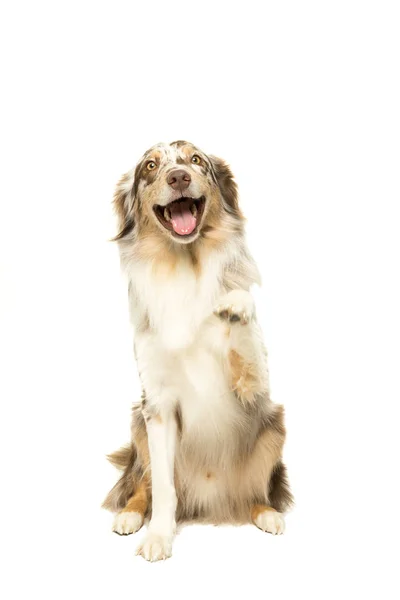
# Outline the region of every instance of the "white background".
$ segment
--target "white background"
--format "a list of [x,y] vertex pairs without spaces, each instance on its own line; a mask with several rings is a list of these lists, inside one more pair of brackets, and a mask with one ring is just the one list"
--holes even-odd
[[[0,222],[1,310],[1,532],[3,598],[217,598],[222,597],[309,598],[398,598],[398,570],[399,239],[399,32],[398,3],[381,1],[201,2],[3,2],[1,12],[1,218]],[[248,218],[248,240],[265,281],[256,298],[269,352],[273,399],[286,406],[288,435],[285,456],[298,506],[287,518],[287,533],[277,539],[250,526],[241,528],[188,527],[177,538],[171,560],[152,565],[133,555],[142,533],[122,539],[110,532],[112,516],[99,506],[118,475],[103,457],[129,439],[130,406],[139,394],[127,308],[126,286],[121,276],[116,246],[107,241],[116,231],[110,203],[116,181],[154,142],[186,139],[230,162],[240,187],[242,207]]]

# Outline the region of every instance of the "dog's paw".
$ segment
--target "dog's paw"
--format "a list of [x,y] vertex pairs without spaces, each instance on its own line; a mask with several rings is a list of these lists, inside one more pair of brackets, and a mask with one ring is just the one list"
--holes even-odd
[[142,527],[144,519],[143,520],[143,515],[137,512],[120,512],[115,518],[112,526],[113,531],[120,535],[128,535],[136,532]]
[[159,535],[153,532],[148,531],[144,539],[138,548],[136,554],[141,556],[145,559],[152,562],[169,558],[172,554],[172,536],[167,536]]
[[239,323],[242,325],[246,325],[254,317],[254,304],[253,299],[250,293],[244,290],[233,290],[224,296],[223,296],[218,306],[214,310],[214,314],[224,321],[231,323]]
[[280,513],[273,510],[269,510],[267,509],[259,514],[254,520],[255,525],[262,530],[270,533],[274,535],[278,535],[283,534],[285,529],[285,525],[283,517]]

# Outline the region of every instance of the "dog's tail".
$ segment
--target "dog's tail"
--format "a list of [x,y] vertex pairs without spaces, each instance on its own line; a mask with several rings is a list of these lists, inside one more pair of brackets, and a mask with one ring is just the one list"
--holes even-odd
[[123,471],[121,477],[108,494],[103,503],[102,507],[113,512],[117,512],[123,509],[126,505],[129,499],[134,493],[136,487],[135,464],[137,461],[137,452],[134,445],[130,444],[122,448],[107,456],[107,459],[117,468]]

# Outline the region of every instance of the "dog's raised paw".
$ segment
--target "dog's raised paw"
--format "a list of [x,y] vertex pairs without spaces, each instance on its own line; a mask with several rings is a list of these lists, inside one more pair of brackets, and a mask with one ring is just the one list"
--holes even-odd
[[268,532],[274,535],[279,535],[283,534],[285,529],[285,525],[283,517],[279,512],[272,510],[267,509],[259,514],[254,520],[255,525],[260,529],[266,532]]
[[143,523],[143,515],[137,512],[133,512],[123,511],[116,515],[114,520],[112,529],[116,533],[120,535],[127,535],[132,534],[136,532],[142,527]]
[[244,290],[233,290],[223,297],[218,305],[214,310],[214,314],[222,320],[233,324],[238,323],[242,325],[247,325],[254,315],[254,304],[250,293]]
[[159,535],[149,531],[135,553],[141,556],[148,561],[153,562],[160,560],[164,560],[172,556],[172,537]]

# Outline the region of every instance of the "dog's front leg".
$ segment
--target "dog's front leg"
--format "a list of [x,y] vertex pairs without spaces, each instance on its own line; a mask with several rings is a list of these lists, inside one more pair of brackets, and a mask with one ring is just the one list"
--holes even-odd
[[173,367],[169,361],[169,355],[160,348],[159,344],[152,334],[137,335],[135,347],[140,375],[144,391],[143,414],[146,424],[150,463],[152,496],[152,514],[147,533],[136,553],[151,561],[168,558],[171,554],[172,543],[175,531],[175,515],[177,503],[174,480],[175,449],[177,436],[176,407],[177,391],[170,382],[170,377]]
[[136,552],[147,560],[154,561],[165,559],[171,556],[173,538],[175,530],[176,493],[174,483],[174,465],[177,428],[175,414],[171,409],[170,405],[164,406],[159,406],[156,413],[152,407],[144,409],[147,432],[151,471],[152,491],[152,514],[147,534]]
[[222,297],[213,313],[220,318],[227,328],[228,338],[228,360],[232,382],[232,386],[238,397],[243,403],[252,402],[261,396],[269,400],[269,389],[267,355],[262,339],[262,335],[256,320],[254,301],[250,293],[245,290],[237,289],[229,292]]

